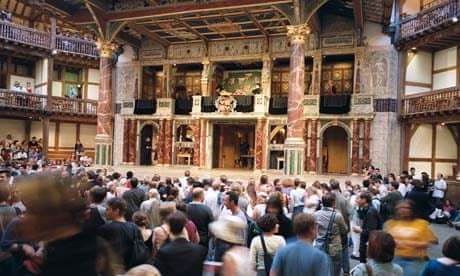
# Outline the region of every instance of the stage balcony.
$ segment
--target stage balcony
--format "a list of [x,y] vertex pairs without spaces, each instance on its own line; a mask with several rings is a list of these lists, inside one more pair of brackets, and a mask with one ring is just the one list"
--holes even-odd
[[416,14],[408,16],[403,15],[396,26],[394,44],[397,49],[408,49],[418,47],[429,49],[446,48],[452,45],[452,40],[456,40],[460,35],[460,27],[457,23],[460,18],[460,0],[452,0],[448,1],[441,1],[431,2],[430,5],[424,7],[421,11]]
[[[54,51],[70,55],[99,59],[97,47],[95,42],[82,39],[69,37],[58,35],[53,36],[50,32],[45,32],[23,26],[18,24],[0,21],[0,39],[7,43],[18,45],[28,48],[42,50],[51,54]],[[52,44],[56,45],[52,48]],[[54,38],[54,43],[51,42]]]
[[459,116],[460,110],[460,86],[450,88],[422,93],[418,93],[414,95],[407,96],[406,95],[402,101],[401,118],[412,118],[419,117],[432,118],[434,114],[438,116],[447,115]]
[[91,117],[96,118],[97,112],[98,102],[94,100],[87,100],[75,98],[61,97],[51,97],[50,105],[47,104],[48,99],[46,95],[32,94],[5,89],[0,89],[0,105],[2,112],[6,112],[10,115],[29,114],[33,113],[38,114],[54,115],[59,117],[63,115],[67,115],[77,117]]

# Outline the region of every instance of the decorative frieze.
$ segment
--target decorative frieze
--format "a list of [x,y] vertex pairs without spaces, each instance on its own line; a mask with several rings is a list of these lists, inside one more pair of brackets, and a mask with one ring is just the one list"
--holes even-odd
[[335,48],[350,47],[354,47],[356,43],[355,34],[351,33],[349,34],[345,34],[342,33],[338,34],[332,34],[322,35],[321,38],[321,47],[324,48]]
[[236,40],[212,42],[209,43],[209,56],[215,57],[224,56],[234,56],[255,55],[263,53],[264,43],[263,39],[246,39],[244,40]]
[[188,43],[190,44],[186,44],[172,45],[168,47],[168,58],[171,59],[182,59],[197,58],[201,58],[202,56],[203,51],[203,47],[201,43]]
[[147,42],[142,43],[142,46],[139,52],[140,56],[140,60],[144,63],[153,62],[160,62],[164,59],[166,58],[166,51],[162,45],[153,42],[149,40],[145,41]]
[[397,112],[397,106],[398,102],[397,99],[387,98],[385,99],[375,99],[374,104],[375,113],[376,112]]

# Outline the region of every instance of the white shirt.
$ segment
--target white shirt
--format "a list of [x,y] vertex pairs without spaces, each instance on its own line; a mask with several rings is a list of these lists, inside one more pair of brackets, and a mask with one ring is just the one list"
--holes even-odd
[[304,204],[304,201],[305,189],[298,187],[297,189],[291,190],[290,195],[294,202],[294,206],[296,207],[305,205]]
[[444,198],[445,191],[439,190],[440,189],[447,189],[447,184],[444,179],[439,179],[441,180],[436,180],[434,184],[434,193],[433,191],[432,197],[437,198]]
[[212,211],[214,218],[217,219],[220,213],[220,207],[218,203],[218,197],[219,191],[216,191],[212,189],[209,189],[205,195],[204,204],[208,206]]
[[401,194],[403,198],[406,196],[407,190],[407,185],[404,183],[400,183],[399,186],[398,190]]

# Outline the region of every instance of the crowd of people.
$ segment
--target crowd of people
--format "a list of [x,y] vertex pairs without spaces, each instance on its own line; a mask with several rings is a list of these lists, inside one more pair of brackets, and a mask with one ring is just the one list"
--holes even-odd
[[[428,248],[438,240],[429,223],[432,210],[424,205],[428,202],[442,202],[446,186],[434,182],[430,199],[430,187],[409,172],[383,177],[371,167],[361,184],[332,179],[327,183],[315,182],[309,185],[301,179],[270,179],[267,175],[245,181],[228,179],[224,174],[217,178],[192,176],[188,170],[178,179],[155,174],[152,178],[137,179],[131,170],[124,176],[117,172],[107,176],[104,170],[88,170],[84,167],[74,168],[70,167],[35,167],[32,174],[27,167],[13,174],[13,168],[3,168],[0,172],[0,220],[1,240],[0,275],[204,275],[325,275],[456,275],[460,273],[460,237],[454,236],[446,240],[442,250],[444,257],[428,262]],[[355,258],[361,263],[352,269],[349,261]]]
[[13,139],[12,135],[8,134],[4,140],[0,140],[0,163],[2,163],[14,161],[18,163],[34,163],[42,160],[43,158],[41,153],[42,149],[42,141],[34,136],[29,141],[25,140],[21,141],[17,139]]

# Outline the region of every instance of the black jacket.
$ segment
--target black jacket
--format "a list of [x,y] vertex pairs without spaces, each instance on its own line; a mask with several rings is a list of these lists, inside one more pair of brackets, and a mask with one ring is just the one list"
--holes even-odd
[[207,254],[207,249],[200,245],[190,242],[183,238],[178,238],[163,246],[157,253],[155,260],[155,267],[159,269],[162,275],[167,276],[202,276],[203,264]]

